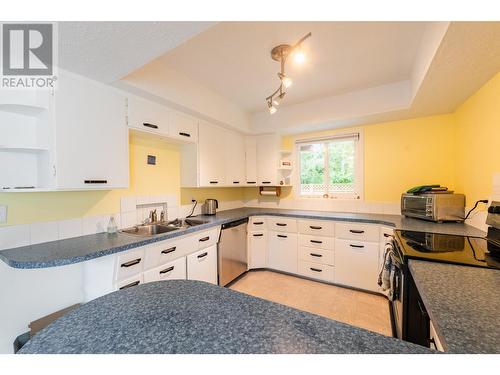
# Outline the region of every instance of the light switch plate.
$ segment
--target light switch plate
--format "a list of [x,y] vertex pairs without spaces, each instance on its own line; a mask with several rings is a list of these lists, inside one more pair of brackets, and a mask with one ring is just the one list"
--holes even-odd
[[7,206],[3,205],[0,205],[0,223],[6,223],[7,221]]

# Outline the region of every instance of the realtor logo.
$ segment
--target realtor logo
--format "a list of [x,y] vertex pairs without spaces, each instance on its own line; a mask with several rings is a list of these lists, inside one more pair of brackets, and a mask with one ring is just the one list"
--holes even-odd
[[2,26],[2,74],[1,87],[6,88],[53,88],[55,77],[53,77],[54,71],[54,58],[55,54],[54,47],[54,24],[50,23],[4,23]]

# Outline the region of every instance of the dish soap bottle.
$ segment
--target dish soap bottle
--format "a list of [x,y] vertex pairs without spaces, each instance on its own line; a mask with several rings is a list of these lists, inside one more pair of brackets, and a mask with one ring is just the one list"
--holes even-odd
[[114,218],[114,216],[110,216],[110,219],[107,228],[107,233],[110,234],[115,234],[117,231],[117,226],[116,222]]

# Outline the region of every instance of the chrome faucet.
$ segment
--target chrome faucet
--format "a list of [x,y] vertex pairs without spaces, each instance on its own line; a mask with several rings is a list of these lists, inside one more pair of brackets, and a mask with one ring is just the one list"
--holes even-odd
[[150,211],[149,217],[150,223],[158,222],[157,221],[157,213],[155,208],[154,210]]

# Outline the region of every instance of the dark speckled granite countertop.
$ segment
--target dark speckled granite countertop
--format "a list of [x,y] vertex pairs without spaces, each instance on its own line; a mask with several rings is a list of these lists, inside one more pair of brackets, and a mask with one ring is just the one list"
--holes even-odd
[[436,332],[446,351],[452,353],[500,353],[500,326],[499,322],[500,306],[500,271],[498,270],[414,260],[409,260],[409,267],[420,294],[435,328]]
[[485,233],[469,225],[458,223],[452,223],[438,224],[396,215],[352,213],[334,213],[318,211],[308,211],[281,209],[257,208],[242,208],[218,212],[215,216],[202,216],[210,222],[201,225],[164,234],[149,238],[142,238],[120,233],[112,235],[105,233],[84,236],[10,249],[0,251],[0,259],[12,267],[26,269],[54,267],[76,263],[120,252],[159,241],[199,231],[247,217],[260,215],[283,216],[298,218],[373,223],[391,226],[397,229],[483,237]]
[[108,294],[84,305],[57,320],[36,335],[21,349],[20,353],[234,353],[405,353],[413,354],[434,352],[429,349],[285,306],[199,281],[174,280],[150,283]]

